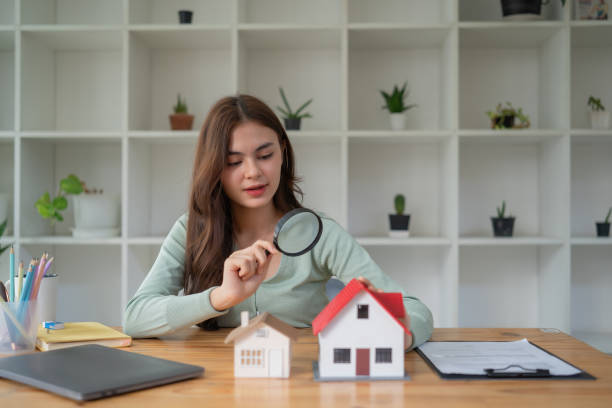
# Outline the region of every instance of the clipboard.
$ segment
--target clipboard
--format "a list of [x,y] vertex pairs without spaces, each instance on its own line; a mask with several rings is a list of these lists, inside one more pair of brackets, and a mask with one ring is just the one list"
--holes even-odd
[[[521,367],[519,364],[512,364],[506,367],[497,369],[489,368],[484,370],[483,374],[455,374],[445,373],[440,370],[419,347],[415,349],[418,355],[437,373],[440,378],[451,380],[515,380],[519,379],[536,380],[594,380],[598,379],[587,372],[564,360],[543,348],[527,340],[528,344],[535,347],[540,350],[579,371],[579,373],[571,375],[552,375],[548,369],[530,369]],[[521,369],[520,372],[509,371],[510,368]],[[457,342],[458,343],[467,343],[460,341],[446,341],[445,343]],[[506,343],[503,340],[498,343]],[[469,343],[479,343],[471,341]],[[496,343],[490,341],[487,343]]]

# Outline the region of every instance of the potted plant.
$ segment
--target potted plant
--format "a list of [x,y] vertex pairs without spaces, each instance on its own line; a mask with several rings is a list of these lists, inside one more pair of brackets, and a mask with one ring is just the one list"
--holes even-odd
[[[529,117],[523,113],[522,108],[515,109],[510,102],[506,102],[505,108],[500,102],[496,107],[496,111],[487,111],[486,113],[491,121],[491,129],[499,129],[528,128],[530,125]],[[520,120],[520,124],[516,124],[516,119]]]
[[179,23],[182,24],[191,24],[192,22],[193,12],[189,10],[180,10],[178,11],[179,19]]
[[67,195],[74,195],[74,213],[75,227],[72,232],[74,237],[89,237],[116,236],[119,232],[120,199],[115,195],[104,195],[102,190],[95,189],[91,190],[74,174],[70,174],[59,182],[59,191],[53,199],[47,191],[36,201],[35,206],[39,214],[46,219],[50,219],[51,225],[64,220],[61,212],[68,207]]
[[[550,4],[550,0],[501,0],[502,14],[504,18],[521,20],[538,19],[541,17],[541,5],[545,5]],[[565,0],[560,0],[563,7],[565,4]]]
[[394,198],[394,205],[396,213],[394,214],[389,214],[390,229],[389,234],[390,237],[399,238],[405,238],[409,237],[410,214],[404,215],[405,205],[405,197],[401,194],[397,194]]
[[612,212],[612,207],[611,207],[608,212],[603,222],[597,222],[596,224],[597,232],[597,236],[600,237],[609,237],[610,235],[610,219]]
[[188,108],[184,99],[181,100],[180,92],[177,96],[177,104],[173,108],[175,114],[169,115],[171,127],[172,130],[191,130],[194,118],[193,115],[188,114]]
[[511,215],[505,218],[506,203],[503,199],[501,208],[497,206],[497,217],[491,217],[493,232],[495,237],[511,237],[513,234],[513,230],[515,218]]
[[382,90],[380,92],[386,102],[382,109],[387,109],[390,114],[391,130],[403,130],[405,127],[405,116],[404,112],[417,106],[416,104],[405,105],[404,99],[409,95],[406,92],[407,83],[405,82],[400,90],[397,85],[394,85],[392,92],[390,94]]
[[590,96],[587,103],[591,110],[590,114],[592,129],[608,129],[610,121],[610,112],[605,111],[605,108],[602,104],[600,98],[596,98],[592,96]]
[[277,109],[283,116],[284,121],[286,130],[299,130],[301,125],[301,118],[310,118],[312,117],[310,113],[301,113],[313,100],[312,98],[303,104],[294,112],[292,111],[282,87],[279,87],[279,91],[285,107],[284,109],[278,106],[277,105]]

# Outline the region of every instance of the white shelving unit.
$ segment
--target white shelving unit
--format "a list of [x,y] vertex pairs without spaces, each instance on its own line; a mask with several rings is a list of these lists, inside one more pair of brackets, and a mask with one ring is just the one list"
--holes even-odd
[[[274,107],[281,103],[277,88],[282,85],[294,105],[313,97],[312,119],[303,120],[303,130],[288,132],[296,152],[298,174],[303,177],[304,204],[332,215],[361,243],[388,274],[431,307],[437,327],[510,326],[557,327],[612,353],[612,321],[608,315],[612,240],[595,238],[595,224],[612,204],[612,130],[589,130],[586,100],[591,93],[612,105],[612,23],[573,20],[572,2],[544,7],[541,21],[519,22],[502,21],[499,2],[487,0],[375,0],[104,0],[0,0],[0,189],[13,195],[8,234],[0,242],[14,244],[21,259],[46,250],[56,255],[55,271],[61,276],[59,317],[68,320],[88,319],[119,325],[121,312],[151,266],[171,225],[185,210],[199,126],[214,101],[235,91],[255,94]],[[120,238],[89,240],[72,238],[71,207],[65,213],[66,221],[52,228],[37,215],[32,203],[45,191],[52,191],[69,172],[122,197],[122,229]],[[409,102],[419,105],[408,112],[406,131],[390,131],[379,90],[408,81]],[[529,130],[490,131],[486,111],[507,100],[522,108],[532,119]],[[387,238],[387,219],[395,193],[405,193],[411,218],[411,239],[401,240]],[[517,219],[514,238],[493,239],[489,218],[503,199]],[[171,132],[167,117],[179,91],[196,117],[193,131]],[[194,11],[193,25],[178,25],[177,10],[186,8]]]

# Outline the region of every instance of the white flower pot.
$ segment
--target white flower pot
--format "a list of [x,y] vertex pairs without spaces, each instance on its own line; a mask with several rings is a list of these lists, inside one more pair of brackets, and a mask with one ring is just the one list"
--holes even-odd
[[609,129],[610,119],[610,112],[604,111],[594,111],[590,112],[591,118],[592,129],[605,129],[603,130]]
[[391,129],[394,130],[401,130],[405,129],[405,114],[403,113],[391,113],[390,116]]
[[120,196],[106,193],[104,194],[81,194],[74,197],[74,208],[75,228],[73,231],[73,236],[78,237],[96,237],[115,236],[119,235],[120,215]]

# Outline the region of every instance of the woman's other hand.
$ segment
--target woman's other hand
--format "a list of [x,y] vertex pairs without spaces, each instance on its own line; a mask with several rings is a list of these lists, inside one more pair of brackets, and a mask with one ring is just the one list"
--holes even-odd
[[278,254],[279,252],[270,241],[258,240],[250,246],[232,253],[224,262],[223,281],[220,287],[215,288],[211,293],[210,298],[212,306],[217,310],[224,310],[240,303],[254,293],[265,277],[265,268],[268,263],[267,251],[271,254]]

